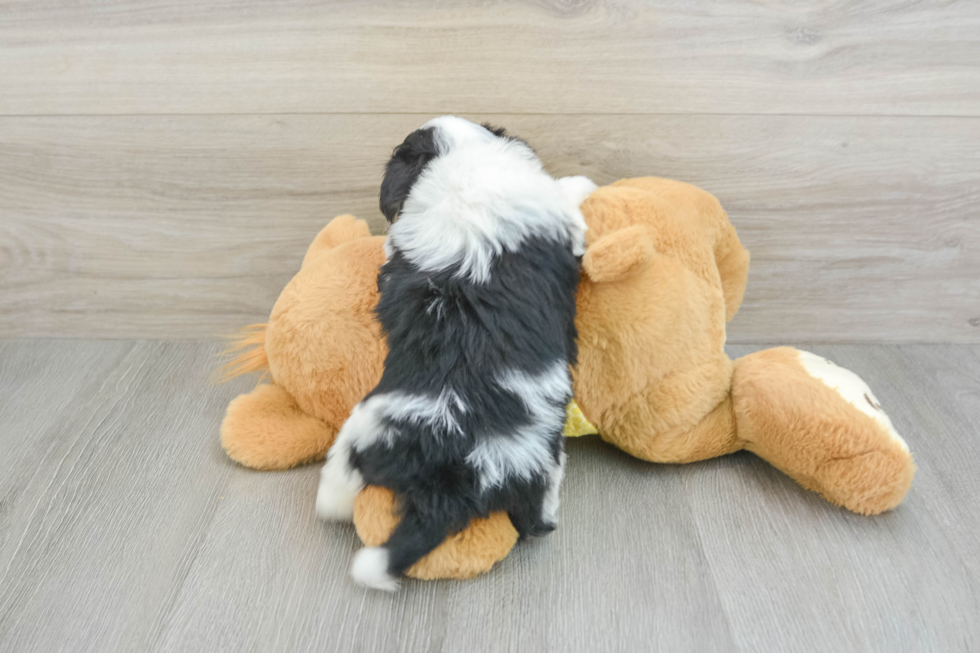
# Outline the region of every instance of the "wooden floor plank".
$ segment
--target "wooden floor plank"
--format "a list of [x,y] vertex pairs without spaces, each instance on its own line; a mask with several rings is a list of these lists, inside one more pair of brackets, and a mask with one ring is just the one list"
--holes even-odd
[[[317,230],[332,216],[351,211],[383,229],[376,202],[382,167],[391,146],[425,120],[423,116],[221,116],[0,119],[0,337],[136,337],[157,339],[211,337],[265,318]],[[602,184],[626,176],[657,175],[687,180],[719,196],[754,257],[745,305],[729,331],[730,342],[801,341],[980,341],[980,225],[975,208],[980,202],[980,119],[666,116],[506,116],[470,115],[494,121],[531,140],[554,175],[586,173]]]
[[[10,493],[27,482],[22,472],[32,472],[38,458],[45,455],[39,450],[50,446],[47,440],[33,436],[47,431],[58,422],[80,394],[101,383],[103,378],[133,346],[130,342],[52,341],[45,347],[38,347],[35,342],[26,341],[0,341],[0,425],[0,448],[4,455],[0,457],[0,487],[9,500]],[[9,533],[5,528],[0,533]]]
[[[906,421],[895,425],[909,432],[917,432],[922,444],[917,448],[919,475],[927,475],[935,481],[933,516],[941,522],[941,531],[950,534],[950,539],[976,581],[980,582],[980,515],[975,508],[980,494],[980,482],[976,470],[980,464],[980,394],[980,347],[906,345],[896,349],[898,355],[886,358],[888,366],[876,381],[876,393],[892,393],[895,403],[900,402],[906,406]],[[919,385],[929,387],[931,392],[920,392]],[[908,383],[911,378],[917,379],[916,383]]]
[[891,115],[980,115],[980,8],[969,0],[936,3],[873,1],[858,3],[717,2],[694,4],[680,0],[593,2],[432,2],[389,0],[382,2],[288,0],[271,4],[250,0],[201,3],[185,0],[147,5],[136,0],[69,2],[65,0],[7,0],[0,4],[0,113],[11,115],[71,114],[371,112],[644,113],[723,113]]
[[[0,558],[0,650],[33,651],[68,650],[79,651],[146,650],[162,626],[217,507],[231,467],[214,438],[223,405],[236,393],[234,385],[214,390],[207,385],[205,365],[216,348],[214,343],[98,343],[68,343],[34,345],[35,366],[43,370],[42,376],[61,377],[61,384],[80,388],[71,400],[46,407],[57,418],[33,431],[12,432],[19,420],[0,423],[0,443],[17,434],[32,446],[1,479],[5,500],[3,537]],[[11,355],[12,365],[4,364],[4,388],[16,388],[25,375],[18,355]],[[104,362],[92,364],[92,353],[74,356],[64,350],[69,348],[102,350]],[[17,405],[21,423],[32,407],[27,402]],[[0,353],[8,361],[9,344]]]

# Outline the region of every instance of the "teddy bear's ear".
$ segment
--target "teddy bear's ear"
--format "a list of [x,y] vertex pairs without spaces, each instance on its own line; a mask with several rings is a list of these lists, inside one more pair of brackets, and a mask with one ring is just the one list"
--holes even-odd
[[320,255],[352,240],[371,236],[369,225],[364,220],[360,220],[349,214],[345,214],[334,218],[321,230],[309,247],[303,261],[304,266],[315,260],[319,259]]
[[645,227],[639,226],[631,226],[604,236],[587,248],[582,262],[584,271],[593,282],[602,283],[618,281],[633,275],[645,268],[655,256],[653,244]]

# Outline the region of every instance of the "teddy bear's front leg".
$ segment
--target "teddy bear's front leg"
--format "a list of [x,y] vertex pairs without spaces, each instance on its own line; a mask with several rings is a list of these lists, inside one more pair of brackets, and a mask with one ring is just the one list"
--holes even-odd
[[261,384],[250,393],[241,395],[230,402],[220,429],[221,443],[229,457],[245,466],[262,470],[279,470],[322,459],[334,440],[337,430],[318,418],[303,412],[289,393],[278,384]]
[[854,373],[814,354],[787,347],[781,347],[751,354],[735,361],[732,389],[738,436],[745,448],[756,453],[806,487],[818,492],[831,502],[861,514],[876,514],[896,507],[902,500],[911,484],[915,469],[908,446],[896,431],[868,386]]

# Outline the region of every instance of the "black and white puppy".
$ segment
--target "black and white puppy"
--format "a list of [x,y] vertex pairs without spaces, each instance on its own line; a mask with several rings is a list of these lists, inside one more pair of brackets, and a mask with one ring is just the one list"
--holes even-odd
[[350,520],[355,496],[367,484],[389,487],[396,494],[402,519],[385,546],[362,549],[355,557],[351,572],[358,584],[394,591],[403,572],[452,533],[463,529],[473,517],[504,510],[522,537],[542,535],[555,529],[564,460],[562,431],[571,390],[569,367],[576,359],[575,298],[586,227],[578,205],[596,186],[583,177],[553,180],[527,143],[504,132],[454,117],[441,117],[412,133],[394,151],[381,186],[380,207],[391,224],[386,247],[387,260],[379,275],[380,298],[376,311],[389,347],[381,381],[355,409],[342,428],[322,470],[316,510],[323,519]]

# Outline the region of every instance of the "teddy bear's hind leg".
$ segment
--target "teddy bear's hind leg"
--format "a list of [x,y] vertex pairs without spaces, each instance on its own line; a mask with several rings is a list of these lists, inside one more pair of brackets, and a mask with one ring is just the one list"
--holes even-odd
[[876,514],[896,507],[902,500],[911,484],[915,469],[907,444],[898,434],[867,385],[854,373],[813,354],[786,347],[751,354],[736,361],[732,390],[739,437],[743,445],[789,475],[806,488],[816,491],[831,502],[861,514]]
[[302,411],[289,393],[277,384],[258,385],[251,393],[241,395],[230,402],[220,428],[221,443],[229,457],[247,467],[263,470],[286,469],[322,458],[334,439],[337,430],[319,419]]

